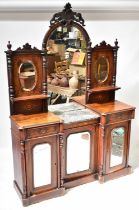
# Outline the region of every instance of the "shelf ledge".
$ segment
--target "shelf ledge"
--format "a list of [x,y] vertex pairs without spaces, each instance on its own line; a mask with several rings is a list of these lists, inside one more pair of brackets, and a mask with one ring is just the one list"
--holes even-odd
[[50,96],[41,94],[39,95],[35,95],[27,96],[17,97],[12,99],[13,102],[21,101],[32,100],[40,100],[50,98],[48,97]]
[[120,87],[114,86],[107,86],[103,87],[98,87],[91,89],[88,90],[88,92],[93,93],[102,92],[115,91],[119,89],[120,89]]

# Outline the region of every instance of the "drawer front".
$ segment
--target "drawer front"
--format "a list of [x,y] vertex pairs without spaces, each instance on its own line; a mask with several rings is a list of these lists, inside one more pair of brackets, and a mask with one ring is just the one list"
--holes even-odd
[[27,129],[26,134],[28,139],[29,138],[34,138],[39,137],[46,136],[50,134],[55,134],[59,132],[59,126],[57,125],[49,125],[51,126],[46,126],[34,128]]
[[119,122],[124,121],[125,121],[129,120],[134,119],[134,110],[127,110],[129,111],[117,112],[119,113],[108,114],[106,117],[106,124]]

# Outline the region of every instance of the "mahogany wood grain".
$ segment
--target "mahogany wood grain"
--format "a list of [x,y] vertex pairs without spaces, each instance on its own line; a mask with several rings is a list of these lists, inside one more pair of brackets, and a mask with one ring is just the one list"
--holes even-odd
[[14,101],[16,102],[17,101],[22,101],[31,100],[42,99],[46,99],[50,96],[41,94],[39,95],[33,95],[25,96],[17,97],[11,100]]
[[97,103],[89,104],[85,104],[85,96],[81,95],[83,96],[78,96],[72,97],[72,100],[91,109],[91,110],[95,111],[100,114],[112,113],[120,111],[124,111],[128,109],[129,110],[135,110],[135,107],[132,106],[117,100],[113,101],[115,102],[110,102],[102,104]]
[[108,103],[106,103],[102,105],[96,103],[92,104],[89,104],[86,106],[94,110],[99,113],[103,114],[104,113],[112,113],[120,111],[124,111],[128,109],[129,110],[135,109],[136,108],[132,106],[116,100],[116,101]]
[[[100,182],[103,182],[117,177],[123,175],[130,173],[131,169],[129,170],[128,160],[129,158],[130,136],[131,124],[131,120],[134,119],[135,111],[135,107],[116,100],[112,102],[104,103],[103,104],[95,103],[85,104],[85,96],[80,96],[76,97],[73,97],[72,100],[96,112],[100,115],[99,129],[98,148],[98,178]],[[111,142],[111,133],[114,128],[118,128],[120,127],[124,127],[125,131],[124,140],[124,146],[123,159],[122,163],[113,167],[110,167]]]
[[95,92],[93,93],[98,92],[106,92],[114,90],[116,90],[120,89],[120,87],[112,86],[104,86],[100,87],[96,87],[92,89],[90,89],[87,91],[92,93]]
[[[13,150],[14,172],[14,181],[16,190],[20,196],[22,200],[24,206],[41,201],[42,200],[64,194],[64,188],[60,187],[59,181],[60,177],[59,176],[60,166],[59,145],[60,122],[61,120],[56,116],[52,113],[48,112],[49,113],[45,113],[30,115],[15,115],[11,116],[12,134]],[[34,185],[33,158],[34,160],[33,153],[33,148],[38,145],[46,143],[50,145],[51,149],[51,183],[47,185],[41,186],[36,188]]]
[[[8,80],[11,118],[11,125],[14,171],[14,186],[22,201],[25,206],[65,194],[65,189],[70,188],[93,181],[97,180],[101,183],[131,173],[131,168],[128,163],[130,143],[131,119],[134,119],[135,108],[119,101],[115,100],[115,91],[119,89],[116,85],[116,71],[118,43],[116,39],[115,46],[111,46],[104,41],[91,49],[91,42],[88,34],[84,27],[84,20],[81,14],[76,12],[72,11],[70,3],[67,3],[62,11],[55,14],[50,22],[51,26],[44,36],[42,47],[43,51],[32,47],[28,43],[12,52],[10,41],[7,46],[8,50],[6,51],[7,59]],[[87,108],[98,114],[98,117],[94,119],[78,122],[69,123],[67,124],[56,115],[48,111],[47,78],[47,74],[53,71],[54,61],[56,58],[47,54],[46,46],[50,36],[59,26],[66,27],[75,27],[81,32],[85,39],[87,48],[86,51],[87,62],[85,95],[74,97],[71,99],[85,108]],[[76,133],[87,132],[90,134],[90,147],[89,164],[88,169],[78,172],[68,174],[67,171],[68,136]],[[51,183],[39,187],[35,187],[34,180],[34,160],[33,151],[34,147],[41,144],[48,144],[51,148]],[[112,146],[112,139],[111,135],[112,129],[123,127],[125,132],[124,139],[124,149],[122,163],[113,167],[110,165]],[[34,64],[37,72],[37,78],[35,87],[29,91],[23,90],[19,78],[19,69],[22,64],[29,60]],[[97,66],[97,61],[102,56],[108,60],[108,74],[103,82],[98,80],[96,76]],[[76,155],[78,156],[78,150]]]
[[[61,157],[61,159],[63,167],[62,177],[63,183],[64,186],[69,188],[70,186],[69,182],[70,184],[71,182],[71,187],[86,183],[92,180],[93,181],[95,176],[94,176],[98,171],[97,172],[98,167],[97,162],[98,164],[98,150],[97,146],[98,130],[98,125],[94,125],[92,122],[90,125],[88,121],[88,124],[87,124],[83,126],[77,126],[77,127],[64,130],[64,138],[63,149],[63,153]],[[67,146],[68,136],[75,133],[80,133],[83,132],[88,132],[90,135],[90,153],[89,168],[83,171],[71,173],[72,174],[67,174],[67,152],[68,148]]]
[[[87,83],[86,94],[86,103],[104,103],[112,101],[116,100],[115,99],[115,91],[119,89],[119,88],[115,86],[116,84],[116,77],[117,51],[119,47],[118,46],[118,42],[116,39],[115,44],[115,46],[112,46],[104,41],[103,41],[98,45],[95,46],[92,50],[90,58],[88,62],[91,64],[90,68],[90,72],[87,72],[87,77],[89,84]],[[100,59],[104,59],[105,61],[105,71],[107,75],[103,80],[100,80],[97,76],[101,74],[101,63],[98,63]],[[103,62],[102,66],[103,72],[104,70],[104,64]]]
[[[46,59],[46,55],[44,51],[39,50],[35,47],[33,48],[27,43],[22,47],[24,48],[18,48],[14,51],[11,50],[12,45],[10,43],[7,45],[8,49],[6,52],[7,58],[8,80],[9,89],[10,109],[11,114],[32,114],[36,113],[45,112],[48,110],[47,107],[47,97],[48,99],[47,92],[47,88]],[[24,89],[21,84],[21,82],[19,76],[20,68],[24,63],[28,63],[28,61],[32,63],[35,69],[35,84],[34,88],[33,88],[28,91],[24,90]]]
[[18,129],[28,128],[40,126],[45,125],[60,123],[61,119],[57,116],[50,112],[46,113],[44,113],[29,115],[13,115],[11,116],[11,120],[15,122],[17,127],[18,127]]

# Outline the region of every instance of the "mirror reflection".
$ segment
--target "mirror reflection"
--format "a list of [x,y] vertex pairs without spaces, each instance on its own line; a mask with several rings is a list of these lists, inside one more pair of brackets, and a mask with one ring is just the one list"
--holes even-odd
[[98,58],[96,66],[97,66],[96,77],[96,78],[98,81],[98,82],[102,83],[103,82],[108,78],[109,68],[109,63],[107,58],[103,56],[102,56]]
[[45,143],[44,144],[36,145],[33,149],[33,167],[34,183],[34,187],[38,187],[46,185],[51,184],[51,146],[49,144]]
[[90,133],[88,132],[84,132],[80,133],[77,133],[69,135],[67,139],[67,174],[83,171],[89,169],[90,157]]
[[123,160],[124,143],[124,138],[125,132],[123,127],[118,127],[120,128],[116,128],[112,130],[111,135],[111,150],[110,163],[110,167],[111,167],[121,164]]
[[[61,26],[59,27],[55,30],[51,34],[47,42],[47,46],[46,46],[48,58],[48,90],[53,93],[53,94],[52,98],[57,92],[53,87],[55,85],[59,95],[63,93],[62,91],[64,91],[64,95],[66,96],[67,91],[71,89],[75,89],[75,90],[74,94],[77,90],[80,91],[80,94],[83,94],[85,89],[86,64],[86,41],[84,36],[80,30],[76,27],[70,25],[68,26]],[[64,97],[58,97],[59,100],[55,100],[55,104],[58,103],[62,103],[66,102],[66,98],[64,101]],[[66,91],[62,90],[61,87],[66,87]]]
[[26,62],[25,62],[20,65],[19,72],[19,76],[21,87],[22,85],[23,90],[27,91],[31,91],[33,88],[34,90],[34,88],[36,84],[36,71],[35,67],[32,62],[28,61]]

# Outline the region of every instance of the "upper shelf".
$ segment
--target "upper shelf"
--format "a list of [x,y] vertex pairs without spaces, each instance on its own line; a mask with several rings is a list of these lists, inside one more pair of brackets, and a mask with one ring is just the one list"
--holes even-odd
[[26,96],[18,97],[11,99],[15,102],[20,101],[33,100],[40,100],[38,99],[42,100],[40,99],[46,99],[50,97],[47,95],[39,94],[41,95],[36,95]]
[[93,93],[98,92],[102,92],[115,91],[119,89],[120,89],[120,87],[114,86],[105,86],[103,87],[99,87],[87,90],[89,91],[87,92]]

